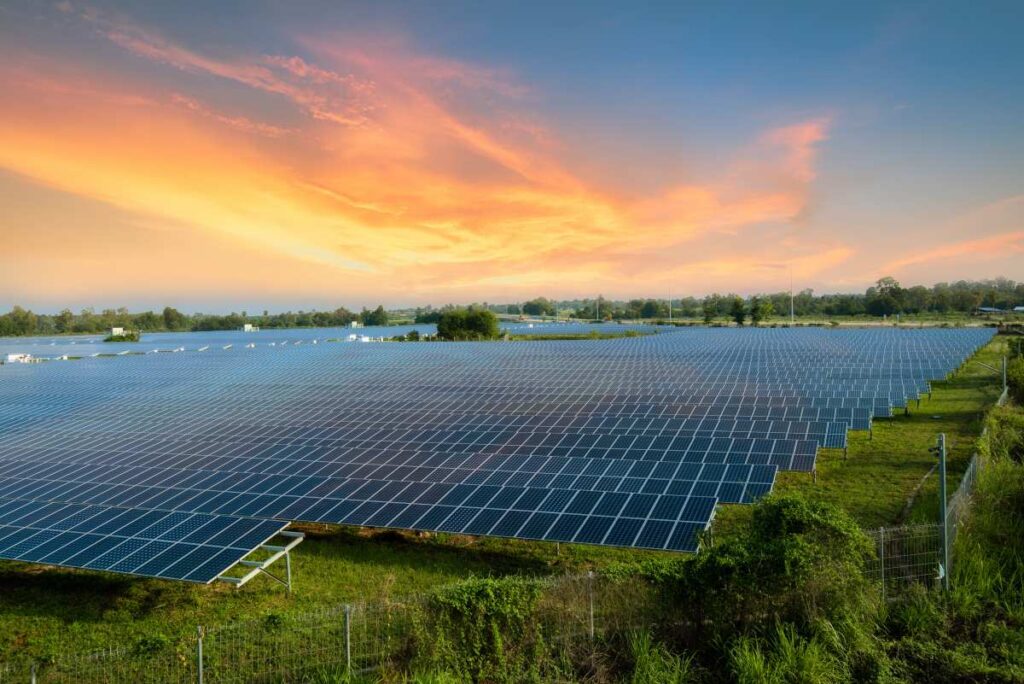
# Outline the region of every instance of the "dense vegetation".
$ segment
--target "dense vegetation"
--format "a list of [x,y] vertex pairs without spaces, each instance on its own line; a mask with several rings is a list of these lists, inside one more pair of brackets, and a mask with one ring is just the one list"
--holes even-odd
[[[367,325],[385,325],[403,314],[417,323],[436,324],[443,314],[462,307],[447,305],[443,307],[387,312],[382,305],[373,310],[364,309],[358,314],[341,307],[331,311],[305,311],[255,315],[245,312],[222,315],[196,313],[189,315],[167,306],[162,312],[131,313],[125,308],[103,310],[100,314],[88,308],[76,314],[66,309],[57,314],[39,314],[18,306],[0,317],[0,336],[44,335],[74,333],[97,333],[120,327],[143,331],[232,330],[248,323],[264,328],[323,327],[347,326],[355,320]],[[905,288],[891,278],[883,278],[863,294],[837,294],[815,295],[811,289],[794,294],[792,303],[795,316],[821,318],[899,315],[969,316],[983,305],[1007,311],[1016,306],[1024,306],[1024,284],[1003,278],[973,282],[939,283],[930,288],[919,285]],[[668,299],[638,299],[615,301],[605,299],[556,301],[540,297],[518,304],[483,304],[470,307],[486,309],[498,314],[540,316],[563,315],[585,320],[667,319],[670,313]],[[693,297],[673,299],[671,312],[674,319],[691,319],[708,323],[719,321],[749,322],[755,325],[775,317],[788,314],[791,301],[787,291],[744,298],[734,294],[712,294],[700,299]]]
[[91,309],[86,309],[76,314],[66,309],[55,315],[40,314],[15,306],[11,312],[0,316],[0,336],[48,335],[73,333],[92,334],[107,332],[115,326],[145,332],[235,330],[248,323],[264,328],[327,327],[347,326],[355,320],[367,325],[388,325],[389,316],[382,306],[356,314],[342,307],[332,311],[325,311],[271,314],[265,311],[262,315],[251,315],[246,312],[219,315],[198,313],[187,315],[172,307],[165,307],[161,313],[150,311],[131,313],[125,308],[103,310],[100,314]]
[[439,318],[437,322],[437,334],[439,338],[446,340],[489,340],[496,339],[500,333],[498,320],[494,313],[488,310],[479,308],[456,308],[445,311]]

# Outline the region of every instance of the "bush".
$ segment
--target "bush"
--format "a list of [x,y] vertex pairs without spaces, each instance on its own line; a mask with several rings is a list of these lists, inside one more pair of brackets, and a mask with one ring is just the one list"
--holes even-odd
[[1007,381],[1009,389],[1011,395],[1018,404],[1024,404],[1024,357],[1018,356],[1008,361],[1007,368]]
[[865,562],[874,555],[873,546],[849,515],[832,505],[792,496],[769,496],[754,507],[751,524],[683,565],[674,587],[676,602],[692,617],[691,634],[683,636],[686,641],[704,641],[741,635],[762,634],[779,621],[808,627],[820,619],[843,625],[857,625],[874,618],[878,608],[878,592],[862,573]]
[[444,312],[440,317],[437,323],[437,334],[441,339],[450,340],[492,340],[497,338],[500,333],[497,316],[486,309],[472,308],[470,309],[454,309]]
[[516,577],[471,579],[439,589],[428,597],[423,613],[417,616],[416,629],[423,669],[449,672],[461,681],[511,682],[540,681],[545,650],[536,611],[542,588],[540,582]]

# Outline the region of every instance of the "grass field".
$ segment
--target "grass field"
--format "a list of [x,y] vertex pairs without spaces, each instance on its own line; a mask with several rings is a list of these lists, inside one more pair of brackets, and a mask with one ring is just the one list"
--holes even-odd
[[[0,561],[0,661],[17,657],[38,659],[118,645],[131,646],[144,637],[160,635],[174,639],[194,632],[196,626],[308,611],[345,602],[411,595],[467,576],[518,573],[538,575],[578,571],[611,563],[669,555],[653,552],[484,538],[476,539],[446,535],[419,536],[399,533],[313,526],[303,528],[308,538],[294,554],[293,571],[296,592],[291,596],[269,578],[259,578],[237,591],[226,585],[201,586]],[[851,433],[849,453],[826,452],[819,457],[817,484],[807,474],[785,473],[778,479],[777,492],[797,491],[842,505],[866,528],[899,523],[907,500],[935,461],[928,451],[938,432],[946,432],[950,448],[951,490],[967,463],[980,429],[980,415],[997,400],[1000,389],[993,372],[971,362],[948,381],[936,383],[932,398],[911,406],[910,415],[876,422],[871,440],[866,433]],[[937,518],[936,477],[929,477],[910,512],[909,521]],[[741,506],[724,506],[718,513],[714,534],[727,534],[731,527],[742,524],[751,509]],[[995,367],[1005,348],[1006,341],[998,337],[974,358]]]

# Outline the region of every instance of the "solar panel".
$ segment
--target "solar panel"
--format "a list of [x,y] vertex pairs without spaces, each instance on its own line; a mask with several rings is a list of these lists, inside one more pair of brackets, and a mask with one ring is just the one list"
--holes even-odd
[[115,508],[107,506],[0,498],[0,558],[20,561],[204,583],[208,583],[285,528],[282,522],[216,515]]
[[0,368],[0,496],[86,506],[112,506],[157,514],[227,516],[258,520],[323,522],[597,544],[693,551],[719,503],[751,503],[771,490],[778,470],[813,471],[819,448],[845,448],[848,434],[929,391],[931,380],[944,378],[994,333],[988,329],[691,329],[614,340],[493,343],[294,344],[324,331],[280,331],[251,348],[239,334],[180,335],[159,344],[187,351]]

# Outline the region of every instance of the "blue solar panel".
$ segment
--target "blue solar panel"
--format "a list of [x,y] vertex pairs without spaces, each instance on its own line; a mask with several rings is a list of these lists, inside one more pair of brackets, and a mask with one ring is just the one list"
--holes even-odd
[[284,524],[280,522],[224,516],[114,508],[106,506],[21,500],[0,498],[0,558],[11,560],[208,583],[283,529]]
[[[281,521],[311,521],[636,547],[694,550],[718,503],[748,503],[771,491],[778,470],[813,470],[819,448],[844,448],[849,430],[870,428],[870,420],[918,398],[992,337],[990,329],[690,329],[615,340],[505,343],[326,343],[324,331],[275,331],[272,336],[221,334],[224,345],[196,351],[212,337],[179,335],[165,344],[185,351],[0,368],[0,497],[125,508],[151,515],[213,515]],[[170,555],[158,555],[137,569],[150,571]],[[153,552],[181,541],[160,539]]]

